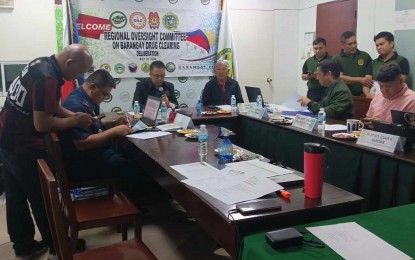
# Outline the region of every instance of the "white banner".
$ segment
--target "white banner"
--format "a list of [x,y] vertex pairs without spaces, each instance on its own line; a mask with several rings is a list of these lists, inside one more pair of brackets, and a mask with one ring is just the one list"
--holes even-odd
[[85,1],[73,0],[77,15],[77,25],[81,43],[87,45],[94,59],[95,69],[107,69],[115,78],[138,77],[148,77],[150,63],[155,60],[162,60],[166,65],[167,77],[198,76],[211,76],[216,58],[217,44],[221,17],[219,0],[211,1],[193,1],[186,4],[176,5],[177,1],[170,1],[162,4],[157,2],[145,3],[138,1],[113,1],[91,0]]

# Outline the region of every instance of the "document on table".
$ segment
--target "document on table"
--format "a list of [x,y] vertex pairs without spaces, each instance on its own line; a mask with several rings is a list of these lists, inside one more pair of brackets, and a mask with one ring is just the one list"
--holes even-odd
[[215,198],[229,205],[232,204],[248,200],[255,199],[278,190],[283,189],[283,187],[273,181],[261,176],[257,176],[229,167],[219,170],[208,164],[198,162],[187,164],[170,166],[170,167],[189,179],[182,180],[183,183],[203,191]]
[[282,175],[286,174],[293,173],[293,171],[265,162],[256,159],[254,160],[250,160],[238,162],[230,163],[226,164],[226,165],[225,169],[230,168],[244,172],[247,174],[254,175],[258,177],[269,177],[278,175]]
[[400,251],[383,240],[354,222],[348,222],[350,223],[345,223],[315,227],[306,228],[342,257],[346,259],[357,259],[362,260],[366,259],[370,260],[375,259],[412,259],[412,258]]
[[283,189],[283,187],[276,183],[268,179],[245,174],[238,173],[231,169],[227,173],[228,169],[223,169],[219,175],[212,176],[211,178],[191,179],[182,180],[182,182],[188,185],[203,191],[215,198],[229,205],[258,198],[270,193]]
[[149,132],[144,132],[127,135],[127,137],[132,138],[143,140],[160,137],[172,134],[168,132],[154,131],[147,131]]
[[220,172],[221,171],[207,163],[195,162],[197,163],[191,163],[187,164],[177,165],[170,166],[170,167],[178,172],[182,175],[189,179],[193,179],[210,178],[212,177],[220,174]]
[[326,124],[325,126],[325,130],[328,131],[340,131],[347,130],[347,127],[345,125],[335,124]]

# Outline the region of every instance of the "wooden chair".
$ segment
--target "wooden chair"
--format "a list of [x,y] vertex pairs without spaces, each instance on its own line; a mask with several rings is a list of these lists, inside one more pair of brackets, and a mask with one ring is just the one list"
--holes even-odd
[[365,118],[369,108],[372,99],[371,99],[364,97],[357,96],[353,96],[354,114],[354,118],[356,119],[360,119]]
[[[130,240],[118,243],[73,254],[70,245],[68,235],[68,230],[71,220],[67,218],[63,212],[59,199],[56,180],[45,161],[42,159],[38,159],[38,164],[42,190],[53,239],[57,255],[61,260],[82,259],[137,259],[157,259],[153,254],[141,240],[141,235],[135,228],[135,238]],[[139,217],[137,217],[135,224],[136,226],[140,226]]]
[[61,203],[69,220],[70,230],[70,242],[72,251],[75,253],[79,230],[87,229],[112,225],[121,225],[122,240],[127,240],[127,224],[135,222],[135,232],[141,239],[141,226],[139,216],[140,212],[135,206],[123,193],[119,192],[105,196],[88,199],[73,201],[70,192],[70,188],[77,187],[85,187],[85,185],[108,184],[113,180],[98,180],[79,184],[74,182],[70,183],[67,178],[61,152],[59,140],[56,133],[50,133],[51,149],[53,160],[55,164],[55,175],[58,181],[61,192]]

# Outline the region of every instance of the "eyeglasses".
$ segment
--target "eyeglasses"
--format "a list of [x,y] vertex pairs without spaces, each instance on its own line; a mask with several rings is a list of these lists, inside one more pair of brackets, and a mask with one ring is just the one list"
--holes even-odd
[[104,92],[101,88],[98,87],[98,88],[104,97],[105,98],[107,98],[112,94]]

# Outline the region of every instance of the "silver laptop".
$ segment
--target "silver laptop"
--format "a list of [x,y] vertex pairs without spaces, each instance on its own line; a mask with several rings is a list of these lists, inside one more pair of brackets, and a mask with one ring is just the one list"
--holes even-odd
[[139,120],[141,121],[148,126],[155,126],[158,113],[161,103],[161,98],[156,97],[152,96],[148,96],[146,104],[144,110],[142,118]]

